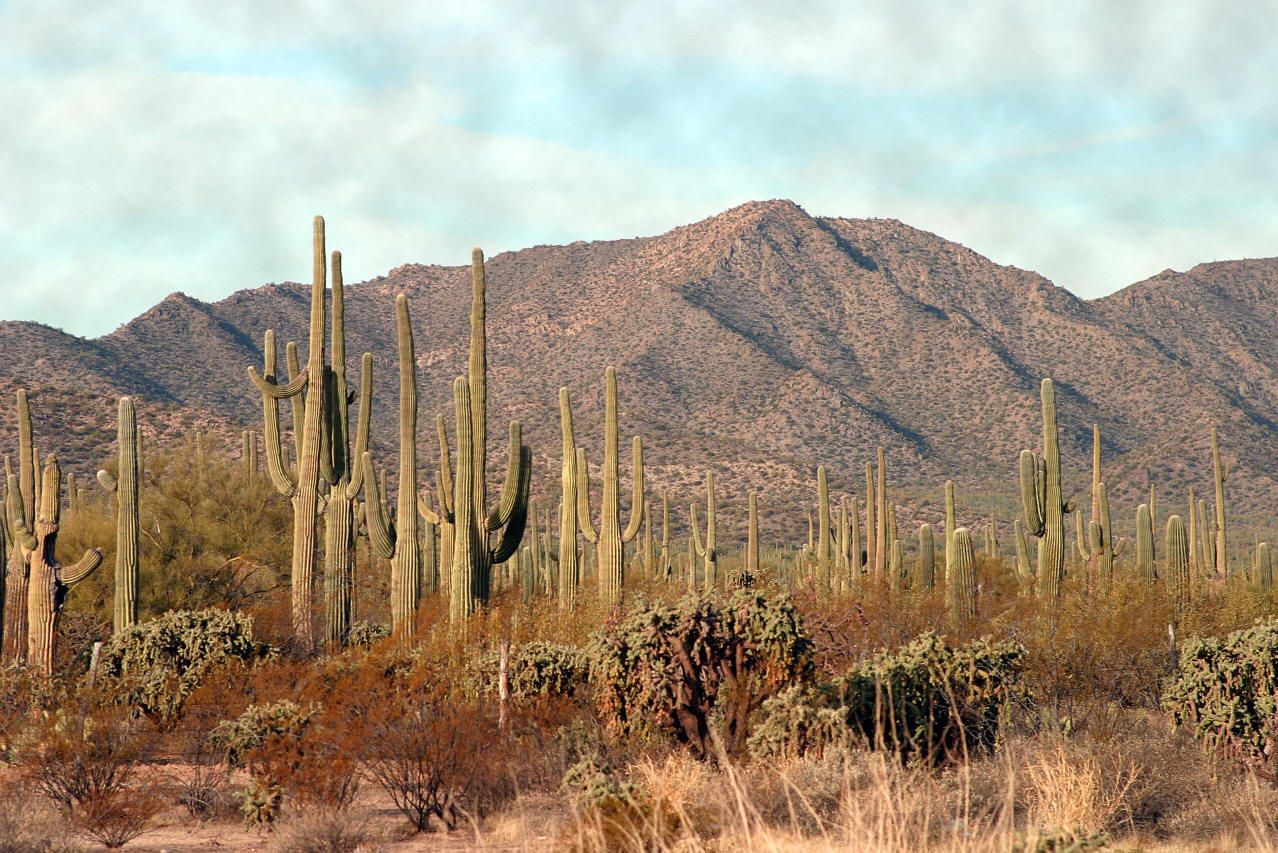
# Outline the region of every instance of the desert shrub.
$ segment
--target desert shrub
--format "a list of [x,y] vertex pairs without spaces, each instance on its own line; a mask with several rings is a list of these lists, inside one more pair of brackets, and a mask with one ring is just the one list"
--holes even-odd
[[1175,724],[1188,727],[1207,748],[1249,767],[1267,779],[1278,780],[1278,664],[1278,618],[1269,617],[1246,629],[1234,632],[1223,638],[1192,638],[1182,643],[1178,668],[1162,696],[1162,704]]
[[491,704],[467,697],[463,691],[454,690],[432,667],[420,667],[391,675],[368,701],[359,720],[360,764],[369,778],[384,790],[417,831],[427,831],[437,824],[452,830],[466,816],[480,817],[514,797],[514,785],[506,766],[511,755]]
[[384,624],[363,620],[352,622],[348,635],[347,642],[350,647],[369,647],[391,636],[390,629]]
[[270,848],[271,853],[353,853],[358,850],[368,850],[364,847],[368,833],[364,825],[348,814],[319,811],[310,811],[282,826],[278,832]]
[[1108,848],[1110,840],[1105,833],[1090,833],[1077,828],[1073,829],[1052,829],[1021,833],[1012,840],[1011,853],[1081,853],[1088,850],[1099,850]]
[[100,663],[101,676],[117,683],[111,688],[117,700],[162,723],[168,723],[180,716],[184,704],[210,670],[231,661],[251,662],[268,656],[269,648],[253,640],[252,621],[247,615],[209,608],[199,611],[173,611],[153,620],[134,625],[112,638],[103,651]]
[[992,748],[998,735],[1000,716],[1010,700],[1023,695],[1021,680],[1025,650],[1016,643],[981,639],[955,648],[930,631],[893,653],[881,653],[826,685],[789,690],[765,702],[762,719],[749,743],[755,757],[797,756],[822,753],[825,749],[852,746],[889,751],[904,760],[932,764],[964,757],[970,752]]
[[805,678],[811,667],[811,644],[790,599],[741,590],[724,600],[712,594],[685,597],[676,605],[643,602],[621,621],[606,626],[595,635],[590,648],[591,674],[600,711],[610,727],[619,734],[648,730],[665,732],[703,758],[712,755],[711,716],[722,716],[722,744],[731,753],[739,752],[746,742],[750,714],[777,690]]
[[[571,697],[587,684],[590,668],[585,654],[577,648],[541,641],[534,641],[510,647],[507,662],[507,674],[509,694],[512,699],[529,699],[542,696]],[[475,668],[480,682],[479,687],[486,692],[496,692],[499,673],[499,653],[492,652],[479,659]]]
[[26,787],[13,780],[6,783],[0,783],[0,853],[78,853],[82,848],[71,839],[59,820],[44,807]]
[[[209,737],[210,745],[223,756],[228,767],[247,769],[252,782],[239,796],[246,825],[255,826],[274,823],[279,815],[285,792],[305,802],[320,797],[308,784],[326,775],[328,752],[307,737],[321,708],[316,705],[302,706],[290,699],[250,706],[236,719],[226,721],[213,730]],[[326,805],[345,806],[353,800],[356,789],[354,781],[338,769],[330,777],[341,789]]]
[[88,708],[71,705],[42,720],[30,734],[19,755],[24,776],[35,790],[59,807],[77,830],[108,847],[120,847],[144,832],[147,823],[161,808],[152,783],[139,779],[138,767],[150,757],[154,737],[135,721],[129,720],[114,709]]

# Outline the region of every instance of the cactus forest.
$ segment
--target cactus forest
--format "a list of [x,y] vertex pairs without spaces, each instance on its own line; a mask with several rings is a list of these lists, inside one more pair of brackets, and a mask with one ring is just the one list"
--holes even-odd
[[[1004,474],[997,495],[955,477],[928,483],[884,447],[846,449],[857,478],[840,482],[848,460],[814,460],[806,483],[781,506],[766,482],[735,492],[714,455],[678,461],[695,469],[696,488],[660,477],[664,463],[632,408],[625,370],[600,364],[595,395],[544,400],[562,443],[537,449],[527,424],[495,414],[488,361],[488,264],[479,248],[472,253],[466,373],[451,376],[418,350],[436,322],[429,299],[393,298],[394,366],[349,351],[341,252],[329,251],[322,217],[313,222],[308,336],[295,342],[264,331],[259,363],[242,365],[242,393],[261,413],[237,435],[193,430],[183,441],[153,441],[158,408],[141,396],[102,400],[114,411],[115,445],[93,481],[71,475],[32,424],[41,388],[16,391],[17,445],[5,449],[0,589],[0,850],[64,850],[87,844],[144,849],[423,850],[1192,850],[1273,849],[1278,840],[1278,633],[1272,546],[1230,512],[1230,427],[1202,424],[1212,478],[1181,494],[1159,489],[1156,469],[1136,501],[1120,504],[1101,426],[1062,421],[1053,377],[1036,375],[1035,446],[995,461]],[[397,430],[383,435],[374,416],[374,370],[396,378]],[[1062,429],[1092,434],[1090,459],[1062,453]],[[446,411],[422,411],[422,387],[452,389]]]

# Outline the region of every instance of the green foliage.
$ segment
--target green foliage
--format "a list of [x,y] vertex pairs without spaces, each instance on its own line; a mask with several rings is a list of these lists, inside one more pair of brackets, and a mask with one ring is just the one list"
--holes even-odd
[[764,758],[820,753],[827,749],[852,746],[891,751],[902,759],[931,765],[964,757],[969,753],[992,748],[997,738],[1001,714],[1010,700],[1024,695],[1022,683],[1025,649],[1015,642],[995,642],[985,638],[955,648],[930,631],[893,653],[882,653],[853,668],[847,675],[815,688],[792,689],[769,700],[763,705],[763,718],[749,742],[753,756]]
[[133,626],[114,636],[104,648],[100,663],[101,677],[117,681],[112,691],[118,701],[162,722],[171,722],[181,715],[183,704],[213,668],[234,660],[252,662],[270,654],[267,647],[254,641],[251,618],[243,614],[210,609],[198,611],[172,611],[159,618]]
[[[511,699],[524,699],[542,696],[573,697],[586,683],[589,676],[589,666],[586,656],[580,649],[539,640],[510,648],[506,672]],[[477,666],[484,690],[496,691],[499,665],[499,653],[493,652],[480,659]]]
[[1257,621],[1252,627],[1231,633],[1225,638],[1192,638],[1182,643],[1178,670],[1163,693],[1162,704],[1176,724],[1186,726],[1209,748],[1251,767],[1272,772],[1278,752],[1278,667],[1278,618],[1268,617]]
[[365,620],[359,620],[351,624],[347,639],[348,646],[357,646],[368,647],[391,636],[390,628],[382,624]]
[[712,744],[711,715],[722,718],[722,745],[731,753],[744,749],[750,714],[771,694],[808,676],[811,668],[812,644],[789,597],[766,597],[756,591],[740,590],[725,600],[713,593],[687,596],[674,606],[663,603],[641,603],[623,620],[606,626],[594,636],[589,654],[598,707],[613,733],[665,732],[701,757],[709,757]]
[[237,719],[222,722],[209,735],[210,748],[223,755],[228,767],[247,767],[251,783],[238,795],[245,824],[249,828],[274,824],[281,812],[284,791],[281,778],[297,768],[300,751],[297,747],[319,709],[314,704],[304,707],[289,699],[266,704],[249,706]]
[[1020,834],[1013,842],[1010,853],[1082,853],[1082,851],[1104,849],[1109,846],[1109,837],[1104,833],[1088,833],[1080,829],[1054,829]]

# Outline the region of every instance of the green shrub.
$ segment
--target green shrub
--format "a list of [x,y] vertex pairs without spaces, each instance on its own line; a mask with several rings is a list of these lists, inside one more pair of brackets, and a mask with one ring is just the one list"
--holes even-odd
[[879,654],[834,681],[818,687],[793,688],[768,700],[763,707],[763,718],[749,741],[752,755],[763,758],[819,754],[829,748],[858,747],[891,751],[905,761],[935,764],[964,757],[970,752],[992,748],[997,737],[1001,715],[1010,700],[1024,696],[1022,681],[1025,651],[1019,644],[982,639],[955,648],[930,631],[895,652]]
[[755,591],[739,590],[725,600],[714,594],[689,595],[673,606],[662,603],[640,603],[624,620],[606,626],[594,636],[589,652],[596,699],[612,731],[619,734],[647,731],[665,732],[703,758],[712,753],[711,719],[722,720],[721,741],[730,754],[743,750],[748,734],[749,717],[767,698],[784,687],[803,680],[811,670],[812,644],[789,597],[767,597]]
[[197,611],[172,611],[157,619],[135,625],[114,636],[104,648],[100,664],[101,676],[118,682],[111,689],[117,700],[162,723],[168,723],[180,717],[185,702],[210,670],[231,661],[252,662],[267,656],[271,650],[253,640],[251,619],[246,615],[223,610],[209,609]]
[[[548,642],[534,641],[521,645],[511,647],[508,654],[507,671],[508,688],[512,699],[527,699],[543,696],[572,697],[586,684],[589,676],[588,658],[580,649]],[[477,662],[480,689],[485,692],[496,692],[499,673],[499,653],[491,652]]]
[[348,646],[355,647],[359,646],[368,647],[391,636],[390,628],[382,624],[365,620],[360,620],[352,623],[349,631],[347,641]]
[[1270,617],[1257,621],[1252,627],[1231,633],[1225,638],[1192,638],[1182,643],[1178,668],[1163,694],[1162,705],[1176,724],[1188,727],[1208,748],[1254,769],[1272,774],[1278,761],[1278,618]]
[[279,817],[283,800],[283,780],[291,777],[301,764],[303,756],[301,741],[318,709],[315,705],[303,707],[289,699],[267,704],[249,706],[237,719],[223,722],[209,734],[210,746],[223,757],[229,768],[247,767],[251,780],[250,784],[239,796],[246,826],[251,827],[273,824]]

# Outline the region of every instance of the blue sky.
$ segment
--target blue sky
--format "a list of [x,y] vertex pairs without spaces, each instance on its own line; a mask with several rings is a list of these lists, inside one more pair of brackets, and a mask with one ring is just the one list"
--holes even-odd
[[1100,295],[1160,271],[1223,258],[1278,256],[1278,2],[925,2],[691,2],[238,2],[203,3],[0,0],[0,306],[0,319],[38,320],[84,336],[107,333],[176,289],[209,301],[264,282],[307,278],[310,216],[327,216],[331,247],[343,249],[347,281],[363,280],[404,262],[465,263],[474,244],[492,254],[529,245],[654,234],[755,198],[790,197],[816,215],[900,218],[1009,264],[1036,270],[1084,297]]

